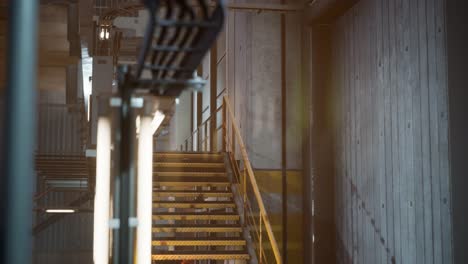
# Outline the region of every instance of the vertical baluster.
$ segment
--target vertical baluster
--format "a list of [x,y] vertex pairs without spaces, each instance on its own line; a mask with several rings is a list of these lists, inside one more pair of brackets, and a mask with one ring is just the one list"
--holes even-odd
[[244,221],[246,221],[246,217],[247,201],[247,193],[246,178],[246,174],[245,161],[244,161],[243,176],[242,182],[243,186],[242,185],[243,189],[244,211]]
[[223,99],[222,110],[222,151],[227,151],[226,147],[227,133],[226,134],[227,116],[226,109],[225,98]]
[[206,123],[205,121],[204,128],[204,133],[205,137],[204,142],[204,150],[207,151],[208,149],[208,119]]
[[197,129],[197,151],[200,151],[201,145],[201,140],[200,129],[200,125]]
[[259,249],[259,263],[262,264],[263,262],[262,255],[263,251],[262,236],[262,218],[263,216],[261,211],[260,210],[259,217]]
[[[236,159],[235,150],[236,152],[235,139],[234,129],[234,124],[232,123],[231,124],[231,146],[234,159]],[[233,120],[230,121],[233,122],[235,121]]]

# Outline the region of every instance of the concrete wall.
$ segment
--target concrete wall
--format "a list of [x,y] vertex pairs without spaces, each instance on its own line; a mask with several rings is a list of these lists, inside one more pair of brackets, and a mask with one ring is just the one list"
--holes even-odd
[[228,93],[247,148],[253,167],[260,168],[280,169],[281,164],[281,65],[280,18],[279,14],[269,13],[231,12],[228,18],[228,73]]
[[[281,52],[282,48],[281,13],[275,12],[250,12],[229,10],[224,40],[218,41],[218,94],[227,86],[227,93],[249,155],[266,206],[273,224],[278,230],[276,237],[279,243],[283,243],[284,235],[281,224],[282,220],[282,157],[282,59]],[[286,86],[286,140],[288,203],[288,263],[303,263],[302,222],[302,164],[303,160],[302,155],[303,139],[302,132],[304,121],[303,87],[301,67],[302,57],[301,45],[302,41],[300,13],[289,13],[285,15],[286,28],[285,45],[286,53],[285,72]],[[243,2],[274,3],[279,5],[280,1],[236,1]],[[226,57],[222,58],[224,49],[222,45],[226,46]],[[225,77],[225,85],[221,79]]]
[[332,121],[333,132],[333,159],[336,239],[338,263],[453,263],[449,155],[448,105],[445,17],[445,0],[395,1],[362,0],[330,27],[332,48],[331,53],[330,97],[327,111]]

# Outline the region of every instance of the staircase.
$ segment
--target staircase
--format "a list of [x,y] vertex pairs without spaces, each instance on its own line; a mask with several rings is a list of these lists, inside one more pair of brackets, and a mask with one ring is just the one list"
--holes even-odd
[[166,153],[158,153],[154,156],[153,221],[153,242],[152,259],[158,263],[180,263],[185,260],[190,261],[199,260],[203,261],[240,260],[245,262],[250,259],[247,249],[247,245],[240,222],[240,218],[231,188],[231,183],[227,176],[225,164],[225,155],[217,153],[197,152],[171,152]]

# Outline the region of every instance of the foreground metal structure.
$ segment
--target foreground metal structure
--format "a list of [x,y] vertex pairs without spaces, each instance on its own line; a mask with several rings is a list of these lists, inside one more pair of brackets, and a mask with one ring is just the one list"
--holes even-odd
[[117,74],[118,78],[119,94],[121,101],[118,120],[117,131],[118,170],[115,175],[114,198],[114,218],[120,223],[118,228],[113,231],[113,263],[132,263],[134,258],[134,241],[135,225],[130,221],[136,217],[134,184],[135,180],[134,149],[135,135],[135,116],[132,104],[132,98],[139,94],[151,94],[157,96],[164,96],[177,97],[184,89],[201,89],[205,82],[193,78],[193,74],[207,52],[215,42],[217,37],[223,26],[225,14],[223,1],[219,1],[213,9],[209,9],[208,0],[198,0],[200,10],[196,10],[184,0],[172,1],[146,0],[144,3],[149,13],[149,19],[141,52],[136,67],[120,66]]
[[6,176],[2,181],[2,202],[5,202],[6,213],[2,220],[7,222],[1,224],[2,230],[0,262],[14,264],[31,263],[32,247],[31,235],[32,223],[32,199],[34,176],[34,171],[35,125],[36,76],[36,58],[38,5],[38,1],[17,0],[10,1],[9,46],[6,106],[5,147],[3,155],[5,172],[0,173]]

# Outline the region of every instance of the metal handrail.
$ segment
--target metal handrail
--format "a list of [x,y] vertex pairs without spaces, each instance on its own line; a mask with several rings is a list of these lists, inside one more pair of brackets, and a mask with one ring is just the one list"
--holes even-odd
[[[271,247],[275,257],[276,263],[282,263],[281,257],[278,245],[274,236],[267,212],[265,208],[255,176],[250,162],[246,148],[241,135],[227,96],[224,96],[223,101],[224,117],[223,119],[225,127],[224,136],[225,147],[227,152],[232,154],[232,157],[235,157],[235,149],[234,138],[238,143],[244,166],[244,179],[239,183],[243,186],[238,190],[243,193],[245,207],[249,206],[247,199],[247,184],[249,183],[252,188],[260,211],[259,220],[260,229],[256,230],[258,232],[259,250],[259,254],[258,258],[261,260],[264,254],[262,239],[262,224],[266,230]],[[229,125],[232,131],[231,137],[228,137],[230,133],[226,133]],[[254,223],[255,223],[255,219],[250,219]],[[248,179],[251,182],[247,182]]]
[[[256,240],[252,241],[257,244],[257,246],[259,263],[273,263],[266,259],[265,249],[271,246],[274,256],[274,263],[282,264],[281,254],[271,226],[267,212],[248,156],[247,150],[244,143],[236,120],[227,96],[224,96],[222,106],[217,108],[216,112],[201,124],[185,141],[185,150],[203,151],[208,150],[207,146],[200,146],[200,142],[209,142],[209,137],[205,132],[205,139],[197,137],[198,141],[197,148],[192,145],[193,149],[188,147],[188,143],[193,141],[195,134],[200,135],[199,130],[204,127],[206,132],[206,128],[211,119],[217,117],[218,112],[222,110],[223,119],[222,124],[223,142],[221,150],[227,153],[232,165],[234,174],[236,178],[235,184],[240,184],[239,188],[235,188],[235,190],[243,200],[243,218],[244,224],[251,226],[252,234]],[[236,149],[240,149],[240,156],[243,166],[242,170],[236,160]],[[248,188],[249,186],[253,192],[255,201],[249,201]],[[211,131],[209,136],[217,137],[217,131],[220,129],[215,129],[215,131]],[[255,202],[259,211],[256,215],[253,211],[254,204],[251,202]],[[266,231],[267,239],[265,242],[264,230]],[[181,144],[181,150],[184,150],[184,146]]]

